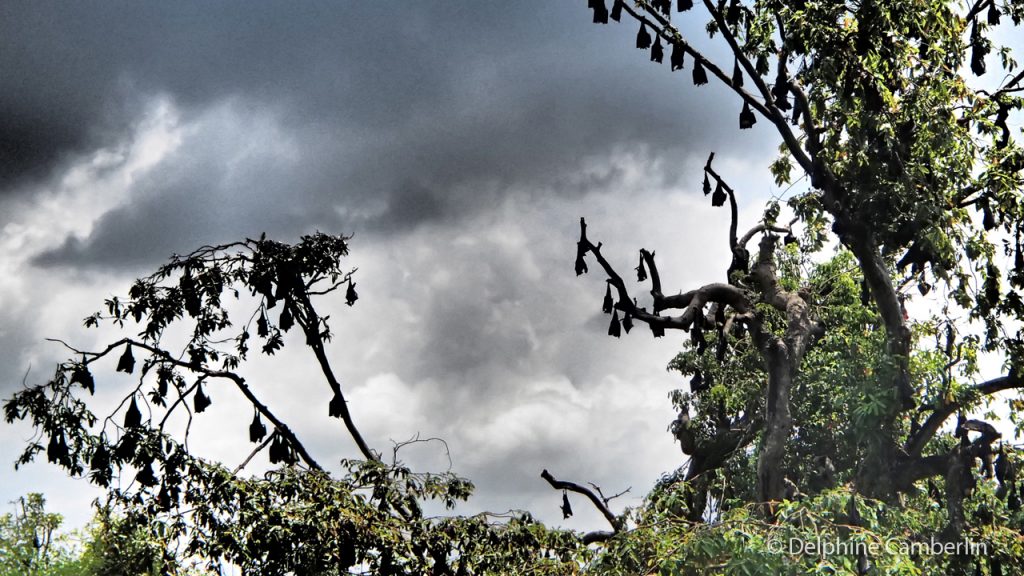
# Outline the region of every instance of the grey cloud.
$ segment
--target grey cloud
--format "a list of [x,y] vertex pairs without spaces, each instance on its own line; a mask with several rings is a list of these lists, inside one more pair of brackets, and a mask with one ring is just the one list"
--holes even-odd
[[[512,188],[534,188],[538,193],[585,194],[582,183],[566,184],[584,157],[607,157],[614,149],[643,147],[672,164],[692,153],[721,147],[720,124],[735,124],[735,112],[715,106],[716,91],[690,87],[688,71],[673,74],[632,48],[633,28],[627,25],[592,26],[587,10],[563,3],[383,4],[225,4],[151,2],[122,4],[29,4],[7,7],[9,29],[0,33],[2,68],[13,70],[17,89],[0,94],[0,107],[21,111],[4,117],[20,125],[7,139],[10,173],[42,174],[60,158],[117,140],[113,136],[151,94],[167,94],[183,111],[183,122],[193,121],[211,107],[230,99],[251,113],[273,115],[298,148],[301,160],[274,173],[252,177],[247,193],[225,191],[222,199],[240,213],[277,210],[284,203],[291,225],[316,220],[320,226],[362,233],[394,234],[428,222],[451,222],[492,205]],[[74,239],[39,262],[111,265],[165,257],[172,246],[181,251],[178,215],[187,216],[186,229],[213,224],[222,235],[250,230],[195,213],[208,208],[212,173],[232,152],[232,142],[184,150],[155,169],[152,179],[167,182],[135,189],[130,210],[113,210],[91,238]],[[181,177],[182,167],[197,162],[204,168]]]
[[[15,89],[0,91],[1,122],[20,123],[19,133],[0,130],[8,154],[0,188],[23,197],[60,176],[62,167],[102,145],[125,145],[149,98],[167,97],[180,113],[183,143],[132,185],[129,198],[100,217],[87,236],[71,237],[39,257],[26,273],[64,278],[72,267],[125,276],[153,269],[171,253],[262,232],[287,241],[313,229],[356,234],[351,265],[358,266],[361,300],[352,309],[337,301],[325,307],[338,334],[331,354],[353,393],[375,375],[395,372],[415,395],[424,432],[450,440],[458,471],[478,481],[485,507],[526,507],[553,494],[536,476],[546,466],[567,478],[643,493],[658,471],[674,468],[682,457],[663,429],[672,414],[648,411],[649,422],[636,423],[614,411],[627,400],[649,394],[668,406],[663,394],[677,382],[663,370],[683,336],[654,340],[644,327],[618,341],[604,335],[608,317],[598,313],[604,286],[598,272],[576,279],[572,267],[578,218],[584,214],[624,274],[640,243],[665,257],[665,279],[672,278],[671,257],[697,268],[716,255],[710,248],[691,260],[673,254],[680,232],[703,234],[715,223],[705,212],[672,209],[665,197],[679,186],[699,195],[699,167],[712,149],[723,159],[752,156],[763,144],[764,126],[740,133],[736,127],[737,105],[720,106],[721,90],[691,87],[689,69],[673,74],[633,48],[634,26],[594,26],[583,3],[384,3],[262,4],[125,2],[96,4],[3,3],[0,9],[0,69],[13,72]],[[507,429],[488,430],[485,424],[518,406],[520,391],[539,380],[564,381],[579,394],[594,394],[593,405],[573,437],[554,438],[550,430],[520,444],[497,442],[539,422],[509,422]],[[386,420],[392,405],[371,395],[353,407],[358,420],[376,399],[380,431],[399,431],[401,422]],[[639,450],[663,439],[666,456],[637,462]],[[627,382],[608,397],[596,393],[610,373]],[[611,426],[603,446],[590,441]],[[629,437],[645,423],[650,435]],[[323,449],[338,450],[335,434]],[[11,349],[30,346],[13,337]],[[21,174],[17,187],[4,174]]]

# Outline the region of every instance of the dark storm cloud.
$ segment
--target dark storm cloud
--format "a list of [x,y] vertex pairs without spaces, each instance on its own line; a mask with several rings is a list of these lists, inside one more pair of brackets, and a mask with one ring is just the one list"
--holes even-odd
[[[689,70],[671,75],[667,67],[646,63],[646,54],[631,48],[635,29],[629,24],[594,26],[586,9],[571,3],[261,3],[92,3],[5,5],[0,31],[0,65],[9,77],[0,96],[5,182],[28,175],[39,178],[79,153],[122,140],[147,99],[163,93],[181,110],[183,123],[202,117],[210,107],[229,100],[253,114],[272,114],[285,134],[295,140],[300,159],[271,178],[252,178],[245,189],[211,174],[238,143],[221,142],[219,147],[189,143],[149,175],[166,183],[135,188],[131,207],[111,212],[89,238],[72,239],[39,262],[73,262],[109,265],[159,259],[191,247],[196,232],[211,242],[254,233],[254,228],[289,229],[302,219],[336,231],[394,234],[424,223],[451,220],[493,205],[510,187],[532,187],[540,193],[576,194],[584,191],[565,182],[586,157],[605,157],[616,149],[646,145],[652,154],[671,160],[665,177],[675,177],[686,155],[716,147],[718,122],[735,123],[735,111],[714,107],[715,91],[690,87]],[[211,196],[256,219],[203,217]],[[205,169],[180,172],[195,161]],[[218,238],[211,238],[210,224],[217,224]],[[197,148],[210,158],[196,161]]]

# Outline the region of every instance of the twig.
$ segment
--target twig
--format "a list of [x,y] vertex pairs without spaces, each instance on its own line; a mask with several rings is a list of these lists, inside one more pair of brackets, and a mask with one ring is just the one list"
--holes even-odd
[[627,488],[624,490],[616,494],[609,497],[606,497],[603,493],[600,487],[595,484],[591,482],[588,482],[589,485],[594,488],[603,501],[606,505],[612,500],[621,496],[631,491],[631,487]]
[[451,471],[453,464],[449,447],[447,443],[444,439],[437,437],[433,437],[421,439],[418,432],[408,440],[400,442],[394,442],[392,462],[392,466],[397,465],[397,454],[399,450],[409,445],[417,443],[424,443],[434,441],[442,443],[443,444],[448,462],[448,471]]

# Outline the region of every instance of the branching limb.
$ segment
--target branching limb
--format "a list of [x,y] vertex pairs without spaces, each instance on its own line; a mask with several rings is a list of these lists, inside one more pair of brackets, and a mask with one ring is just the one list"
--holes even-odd
[[603,493],[601,488],[592,482],[588,482],[601,498],[602,501],[607,505],[612,500],[630,492],[632,487],[627,488],[620,492],[611,496],[605,496]]
[[546,469],[541,472],[541,477],[549,483],[555,490],[566,490],[586,496],[602,514],[613,528],[613,531],[617,533],[622,527],[621,519],[611,512],[604,501],[592,490],[584,486],[572,482],[556,480]]
[[174,357],[166,351],[148,343],[128,338],[123,338],[110,344],[103,350],[99,352],[93,352],[78,350],[58,340],[75,353],[85,356],[85,364],[90,364],[106,356],[116,349],[128,344],[149,352],[165,363],[181,368],[187,369],[208,378],[222,378],[232,381],[236,386],[262,416],[268,419],[275,427],[288,441],[307,465],[314,470],[324,470],[312,457],[297,437],[284,422],[279,419],[274,413],[254,395],[244,378],[232,372],[224,370],[216,370],[203,366],[184,361]]
[[790,404],[790,392],[795,375],[814,334],[820,331],[820,326],[811,317],[808,303],[798,294],[784,290],[778,281],[774,260],[776,238],[766,234],[760,241],[758,258],[751,275],[763,301],[786,314],[787,328],[784,338],[759,336],[761,352],[765,360],[769,376],[765,404],[765,425],[757,468],[758,496],[762,502],[782,500],[785,493],[784,475],[781,466],[793,425]]
[[995,0],[977,0],[968,12],[964,18],[964,22],[968,22],[974,18],[982,12],[980,11],[987,9]]
[[[736,39],[721,13],[710,0],[704,0],[704,5],[712,16],[724,38],[743,68],[754,83],[766,103],[766,111],[762,114],[773,123],[786,144],[790,152],[803,169],[808,173],[812,173],[813,163],[801,146],[798,139],[792,131],[786,118],[776,106],[770,90],[753,65],[743,52]],[[784,65],[785,55],[782,55],[780,65]]]
[[1015,75],[1014,77],[1001,87],[998,91],[993,94],[993,97],[997,97],[1001,95],[1022,90],[1024,86],[1021,86],[1021,81],[1024,80],[1024,69]]
[[756,225],[746,232],[738,241],[738,246],[743,247],[749,243],[752,238],[759,233],[768,232],[783,234],[788,234],[792,233],[792,225],[796,222],[791,222],[788,226],[766,225],[762,223]]
[[[637,306],[633,301],[622,278],[601,253],[601,244],[594,245],[586,236],[586,221],[581,218],[581,238],[578,244],[581,254],[592,253],[608,277],[608,281],[618,294],[618,302],[614,305],[617,309],[630,313],[634,319],[642,321],[654,327],[674,329],[688,330],[706,304],[713,301],[732,306],[741,314],[754,308],[742,290],[734,286],[718,283],[710,284],[695,290],[676,296],[665,297],[660,295],[660,276],[658,290],[651,290],[655,300],[653,314]],[[684,308],[683,314],[678,317],[665,317],[656,315],[658,311],[672,308]],[[649,267],[653,264],[653,254],[643,250],[644,258]]]
[[[862,223],[854,224],[847,218],[842,227],[847,231],[839,235],[843,242],[859,260],[862,272],[886,329],[888,353],[898,361],[896,381],[894,382],[901,409],[908,410],[915,405],[913,388],[910,384],[909,361],[911,342],[911,333],[905,322],[899,296],[893,285],[888,266],[879,251],[870,229]],[[844,217],[841,213],[837,218],[837,222],[841,222]]]
[[1011,373],[973,386],[964,396],[962,400],[948,402],[933,411],[921,426],[917,433],[908,438],[904,448],[910,456],[919,456],[927,444],[935,435],[949,417],[963,408],[969,402],[981,396],[989,395],[1006,390],[1024,388],[1024,381],[1015,374]]
[[740,314],[746,314],[754,309],[747,294],[741,289],[733,285],[722,283],[712,283],[681,294],[663,297],[660,301],[655,303],[655,311],[670,309],[685,309],[684,316],[691,322],[696,318],[696,314],[709,302],[717,302],[723,305],[730,306]]
[[658,302],[664,298],[662,290],[660,275],[654,258],[655,254],[644,249],[640,249],[640,254],[646,264],[649,271],[650,278],[652,285],[651,293],[655,302],[655,311],[659,311]]
[[402,449],[410,445],[419,443],[438,442],[443,445],[448,463],[448,471],[451,471],[453,464],[450,451],[448,444],[444,439],[437,437],[421,438],[418,432],[408,440],[400,442],[394,442],[392,460],[392,466],[398,465],[398,452]]

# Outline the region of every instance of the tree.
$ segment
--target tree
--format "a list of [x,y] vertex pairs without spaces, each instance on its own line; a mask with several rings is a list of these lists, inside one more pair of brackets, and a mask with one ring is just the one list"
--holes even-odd
[[[708,34],[731,50],[732,74],[698,49],[672,22],[672,1],[589,1],[595,23],[632,18],[639,27],[635,45],[660,64],[669,45],[672,71],[691,68],[695,86],[713,79],[736,97],[741,130],[763,119],[780,135],[780,156],[771,166],[778,185],[796,184],[795,169],[810,185],[787,201],[788,223],[776,201],[741,235],[737,192],[707,158],[702,191],[731,214],[724,281],[666,296],[653,250],[640,249],[636,281],[650,284],[651,301],[642,306],[581,219],[575,268],[582,275],[595,263],[607,279],[603,309],[611,315],[608,334],[617,337],[643,322],[657,338],[669,330],[688,331],[691,340],[670,366],[690,378],[690,390],[672,393],[679,416],[670,427],[688,461],[657,484],[641,508],[616,514],[600,490],[541,474],[563,497],[563,512],[572,514],[569,492],[584,496],[605,515],[611,530],[576,534],[548,529],[526,515],[425,519],[421,504],[427,498],[450,504],[469,495],[471,483],[452,474],[418,474],[373,450],[361,437],[324,347],[332,330],[312,305],[315,298],[344,289],[349,305],[357,300],[353,272],[341,269],[348,238],[316,234],[292,246],[262,239],[199,249],[164,266],[85,321],[142,329],[98,351],[76,351],[47,384],[22,390],[4,406],[7,420],[29,419],[41,434],[20,459],[24,463],[45,450],[50,461],[109,489],[111,504],[124,513],[123,530],[144,532],[167,549],[163,570],[173,572],[182,556],[237,563],[248,572],[320,574],[359,570],[382,574],[645,573],[999,573],[1022,571],[1019,455],[980,411],[997,404],[995,393],[1021,389],[1023,301],[1015,291],[1024,285],[1021,190],[1024,155],[1010,128],[1024,80],[1008,50],[1000,48],[998,66],[1008,73],[993,87],[971,87],[992,62],[992,30],[1020,22],[1024,5],[982,0],[961,8],[937,1],[826,3],[802,1],[705,1]],[[346,462],[348,474],[332,477],[236,371],[257,339],[264,354],[278,351],[291,327],[300,329],[333,397],[326,410],[341,419],[364,459]],[[231,384],[254,406],[248,438],[284,467],[258,479],[195,457],[163,426],[170,414],[200,415],[211,402],[202,385],[217,379]],[[91,368],[118,356],[117,371],[138,375],[137,383],[112,416],[99,421],[82,398],[95,387]],[[829,555],[774,548],[778,542],[823,539],[861,544]],[[913,546],[933,541],[986,545],[937,555]],[[1002,375],[980,381],[985,356],[1002,363]],[[238,323],[229,318],[227,301],[236,299],[251,312]],[[928,314],[910,318],[913,299],[930,299]],[[171,343],[170,325],[187,326],[185,342]],[[693,2],[679,0],[674,7],[691,19]],[[1003,402],[1018,425],[1021,402]]]
[[[45,451],[49,461],[108,490],[107,509],[93,551],[105,573],[183,573],[183,565],[200,558],[212,572],[225,560],[255,574],[339,574],[354,568],[382,574],[498,574],[517,567],[538,572],[557,572],[580,556],[580,543],[574,535],[546,529],[524,512],[437,520],[423,516],[422,501],[436,500],[450,507],[470,494],[472,483],[451,473],[414,473],[398,461],[398,445],[389,463],[367,445],[357,428],[323,344],[332,337],[331,326],[314,308],[313,299],[342,290],[349,306],[358,300],[353,272],[341,269],[349,238],[315,233],[292,246],[263,238],[201,248],[173,261],[131,286],[128,299],[107,299],[105,310],[85,318],[86,327],[109,323],[125,329],[135,322],[139,335],[119,339],[98,352],[72,349],[76,357],[60,365],[48,383],[23,389],[4,405],[7,420],[30,419],[41,437],[27,446],[19,465]],[[342,462],[349,472],[337,478],[328,473],[287,425],[257,395],[237,370],[257,340],[262,354],[273,355],[285,345],[284,332],[299,329],[332,394],[325,411],[342,420],[364,459]],[[252,422],[238,433],[256,446],[235,470],[193,456],[187,448],[192,418],[200,417],[212,402],[203,385],[218,380],[233,385],[254,408]],[[95,367],[116,364],[116,369],[136,381],[112,415],[99,419],[84,400],[96,390]],[[280,469],[253,478],[242,475],[243,467],[263,449]],[[241,322],[233,322],[228,307],[249,307]],[[174,416],[184,418],[185,428],[175,438]]]
[[34,493],[18,499],[15,503],[17,507],[15,512],[0,516],[0,576],[16,576],[29,575],[34,576],[69,575],[78,573],[68,542],[57,533],[64,519],[58,514],[45,512],[45,500],[42,495]]
[[[786,202],[795,218],[783,226],[778,203],[770,203],[761,221],[740,236],[736,193],[708,158],[702,187],[715,206],[729,205],[732,217],[728,240],[732,255],[724,281],[666,297],[652,251],[640,249],[637,281],[650,281],[651,311],[637,304],[624,280],[589,237],[583,220],[576,261],[577,275],[588,271],[587,258],[592,255],[609,280],[603,310],[613,315],[608,334],[618,336],[635,322],[648,323],[656,338],[671,328],[691,332],[691,344],[670,366],[692,377],[689,391],[673,394],[680,415],[671,427],[690,463],[651,495],[658,501],[667,492],[682,491],[669,510],[697,523],[708,516],[710,501],[725,525],[739,517],[729,509],[752,502],[773,528],[792,511],[775,503],[822,494],[802,508],[862,529],[867,526],[857,494],[884,507],[888,520],[875,519],[875,529],[911,528],[915,537],[941,536],[952,542],[965,535],[1001,544],[988,561],[991,574],[1020,554],[1003,546],[1021,526],[1015,470],[1019,456],[989,422],[969,416],[995,404],[991,395],[1023,387],[1020,322],[1024,304],[1014,289],[1024,286],[1021,188],[1024,157],[1010,130],[1009,113],[1020,109],[1023,76],[1007,48],[998,48],[999,66],[1007,74],[992,87],[973,86],[990,64],[991,34],[1008,17],[1016,27],[1024,13],[1021,3],[980,0],[961,8],[938,2],[703,2],[710,17],[706,32],[726,43],[734,60],[731,75],[694,46],[671,21],[672,2],[614,2],[609,15],[603,2],[590,2],[596,24],[629,16],[640,26],[635,43],[660,64],[665,43],[672,47],[671,70],[681,70],[690,59],[694,85],[708,84],[708,73],[737,97],[741,130],[765,119],[780,136],[780,156],[771,166],[777,185],[794,184],[794,168],[808,177],[810,186]],[[748,541],[714,531],[720,565],[703,553],[705,565],[738,570],[728,561],[753,560],[750,567],[774,563],[742,552]],[[906,306],[915,291],[933,303],[930,316],[911,320]],[[997,358],[1004,374],[980,382],[979,354]],[[962,556],[919,563],[947,572],[974,565]],[[839,482],[848,487],[847,505],[837,507],[829,488]],[[929,491],[943,513],[917,514]],[[909,559],[889,555],[887,569],[906,568]],[[1004,403],[1018,425],[1020,401]],[[870,560],[859,553],[854,569],[863,573]],[[954,414],[958,420],[952,435],[941,431]],[[676,10],[687,13],[694,3],[680,0]],[[683,546],[675,552],[693,561]]]
[[[142,531],[124,531],[122,520],[113,515],[109,507],[100,508],[87,530],[61,534],[63,518],[60,514],[46,511],[44,496],[38,493],[32,493],[16,500],[17,511],[0,516],[0,576],[134,576],[162,574],[160,567],[166,549],[158,542],[147,541]],[[193,574],[182,566],[182,573]]]

